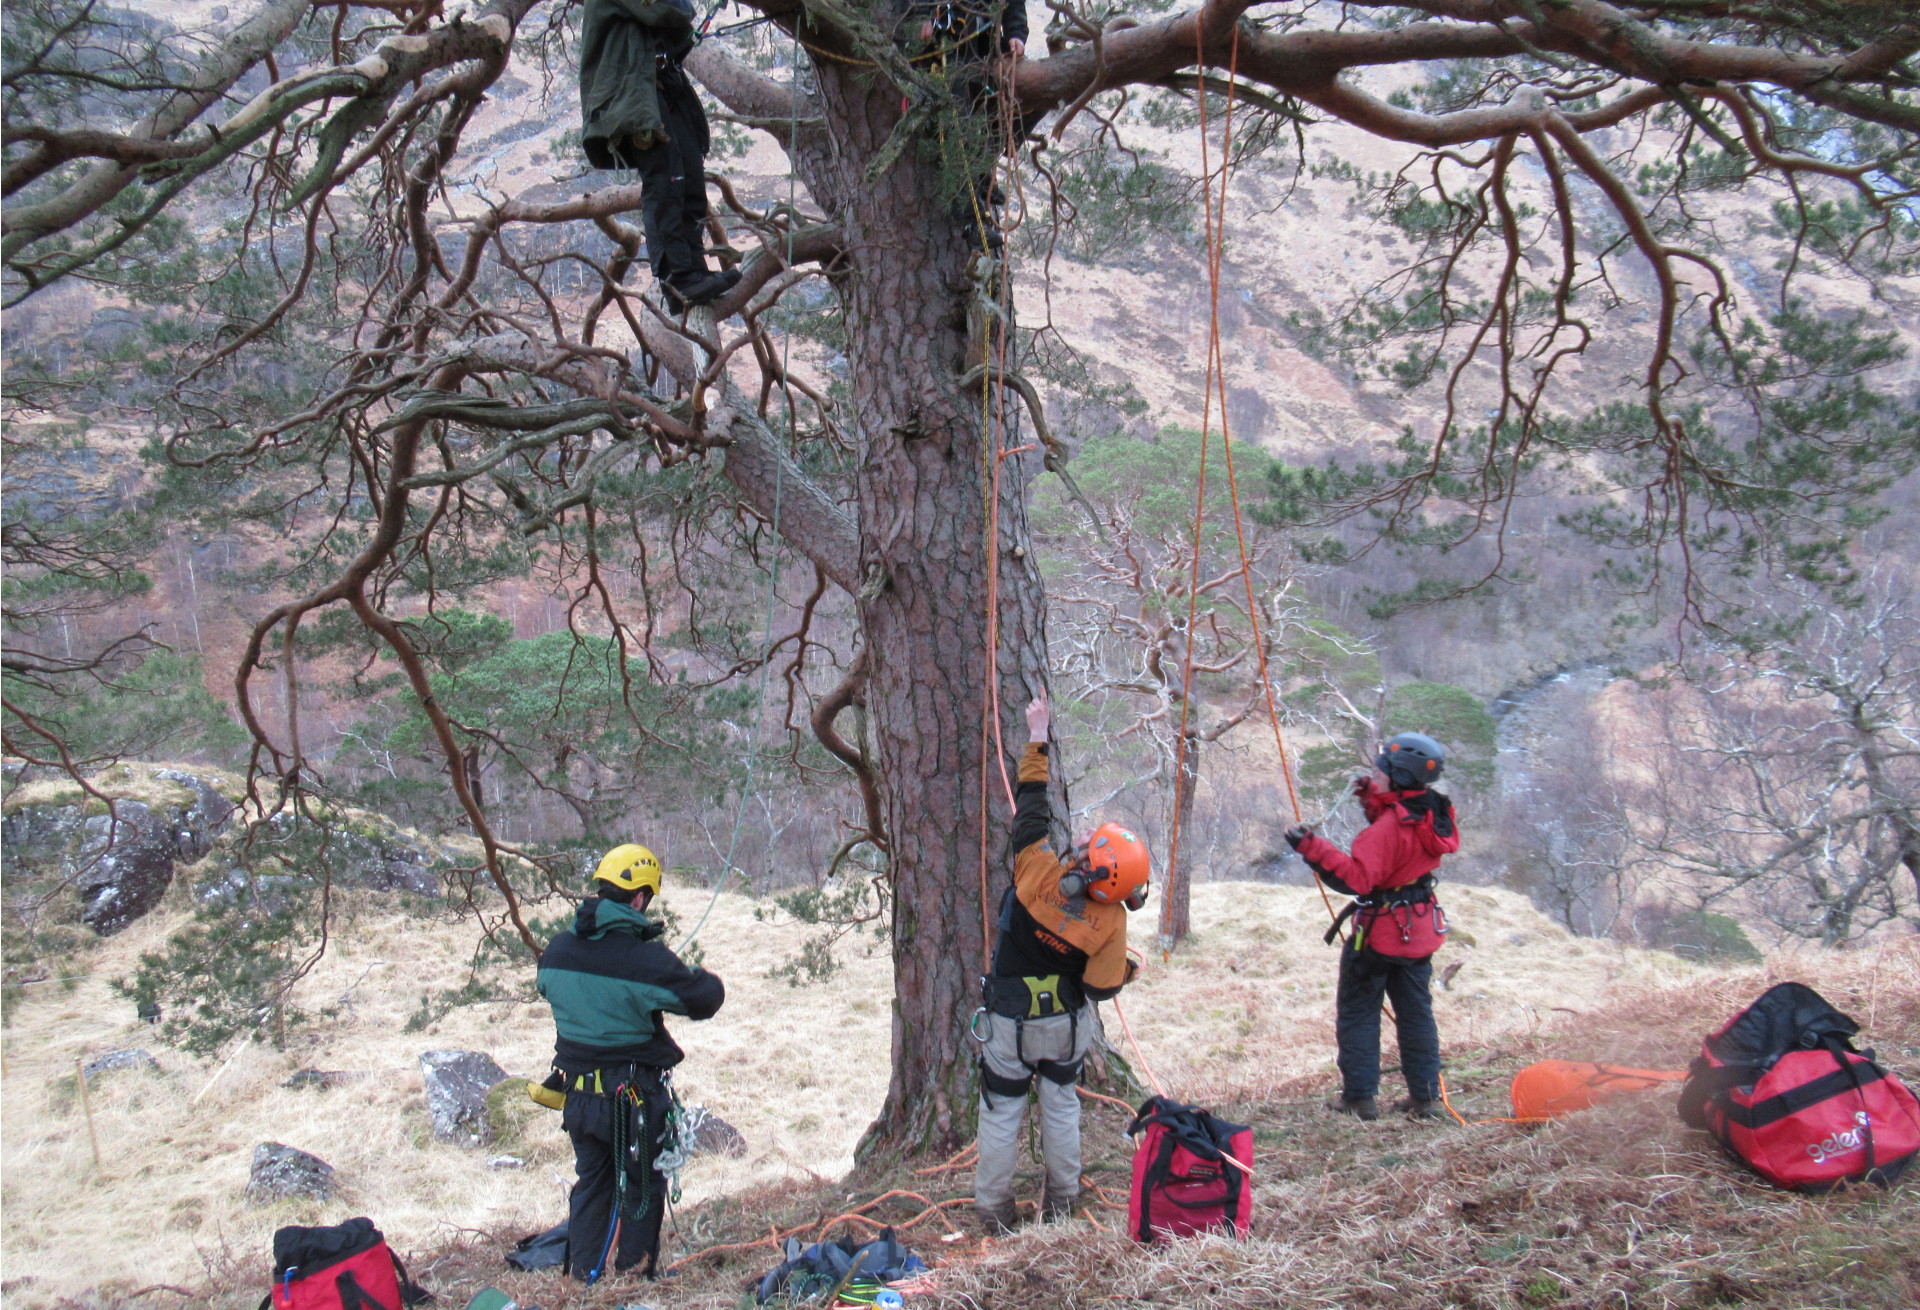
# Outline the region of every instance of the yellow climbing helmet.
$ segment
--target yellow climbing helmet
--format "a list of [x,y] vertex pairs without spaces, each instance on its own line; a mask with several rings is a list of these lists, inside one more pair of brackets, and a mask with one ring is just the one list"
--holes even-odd
[[614,847],[600,861],[593,876],[595,881],[604,881],[623,890],[634,891],[645,889],[658,896],[662,887],[662,872],[660,863],[652,851],[637,844],[628,843]]

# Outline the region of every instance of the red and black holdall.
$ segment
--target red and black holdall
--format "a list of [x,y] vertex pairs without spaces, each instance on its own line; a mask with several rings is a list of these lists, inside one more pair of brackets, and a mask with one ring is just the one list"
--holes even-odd
[[1155,1096],[1144,1103],[1127,1130],[1129,1136],[1141,1134],[1134,1153],[1128,1227],[1130,1237],[1147,1244],[1159,1237],[1180,1236],[1217,1228],[1235,1236],[1245,1236],[1252,1206],[1252,1131],[1248,1127],[1224,1122],[1202,1109]]
[[1693,1061],[1679,1101],[1680,1118],[1690,1126],[1709,1130],[1739,1159],[1775,1185],[1794,1190],[1818,1193],[1855,1180],[1892,1185],[1920,1151],[1920,1104],[1897,1077],[1850,1044],[1860,1026],[1804,984],[1782,982],[1703,1041],[1703,1054]]
[[398,1310],[431,1301],[431,1294],[413,1283],[370,1219],[362,1217],[329,1227],[282,1226],[273,1236],[274,1266],[272,1291],[260,1305],[263,1310]]

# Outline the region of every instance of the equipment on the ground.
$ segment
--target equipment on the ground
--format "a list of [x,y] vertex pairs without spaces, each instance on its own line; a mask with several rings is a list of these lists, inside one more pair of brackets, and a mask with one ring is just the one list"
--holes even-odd
[[659,861],[651,850],[638,844],[628,843],[613,847],[600,861],[593,876],[593,880],[606,882],[625,891],[637,891],[645,889],[658,896],[662,887],[662,871]]
[[507,1293],[496,1288],[488,1287],[474,1294],[467,1304],[466,1310],[520,1310],[520,1303]]
[[1703,1042],[1702,1054],[1693,1061],[1679,1099],[1679,1115],[1688,1126],[1707,1129],[1739,1160],[1779,1187],[1821,1193],[1846,1182],[1865,1180],[1891,1186],[1920,1152],[1920,1104],[1898,1078],[1850,1043],[1860,1026],[1803,983],[1778,983]]
[[1386,742],[1376,760],[1376,766],[1398,787],[1411,785],[1424,787],[1439,779],[1443,774],[1447,751],[1439,742],[1424,734],[1408,732],[1395,735]]
[[541,1233],[530,1235],[519,1240],[505,1258],[507,1264],[527,1272],[564,1267],[568,1260],[568,1244],[569,1222],[565,1220]]
[[319,1227],[286,1226],[276,1230],[273,1240],[274,1269],[271,1291],[261,1310],[270,1305],[273,1310],[400,1310],[430,1301],[432,1295],[414,1283],[369,1218],[357,1217],[338,1225]]
[[1103,904],[1124,904],[1128,909],[1137,911],[1145,905],[1150,871],[1150,855],[1144,843],[1131,831],[1118,823],[1108,822],[1095,829],[1084,846],[1074,867],[1061,877],[1061,890],[1069,899],[1080,894]]
[[1252,1203],[1251,1173],[1253,1137],[1250,1127],[1224,1122],[1201,1108],[1154,1095],[1143,1104],[1127,1130],[1128,1135],[1142,1134],[1134,1153],[1127,1232],[1140,1243],[1222,1228],[1229,1236],[1246,1236]]
[[797,1305],[818,1296],[824,1305],[852,1299],[856,1304],[874,1304],[885,1284],[910,1278],[927,1271],[928,1265],[898,1240],[895,1230],[889,1226],[865,1244],[849,1241],[820,1242],[803,1248],[795,1238],[786,1239],[784,1261],[760,1279],[755,1290],[755,1302]]
[[1514,1075],[1510,1089],[1513,1118],[1521,1120],[1543,1120],[1569,1114],[1635,1091],[1649,1090],[1685,1080],[1685,1072],[1640,1069],[1593,1062],[1550,1059],[1531,1064]]

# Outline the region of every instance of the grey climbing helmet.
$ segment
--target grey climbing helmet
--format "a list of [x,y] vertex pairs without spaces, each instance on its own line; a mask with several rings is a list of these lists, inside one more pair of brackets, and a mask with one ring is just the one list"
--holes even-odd
[[1407,732],[1395,735],[1386,742],[1374,763],[1396,787],[1429,786],[1443,775],[1447,751],[1437,740],[1420,733]]

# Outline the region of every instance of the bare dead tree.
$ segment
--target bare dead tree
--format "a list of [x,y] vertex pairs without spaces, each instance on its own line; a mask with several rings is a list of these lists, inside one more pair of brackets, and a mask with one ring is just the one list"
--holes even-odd
[[1725,902],[1765,917],[1782,933],[1836,946],[1888,922],[1920,918],[1920,647],[1920,620],[1909,588],[1875,576],[1863,606],[1843,606],[1802,590],[1770,604],[1775,621],[1748,645],[1703,652],[1685,670],[1684,694],[1668,700],[1661,742],[1652,743],[1655,783],[1634,809],[1638,841],[1668,872],[1687,879],[1705,902]]

